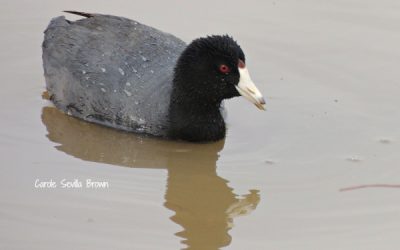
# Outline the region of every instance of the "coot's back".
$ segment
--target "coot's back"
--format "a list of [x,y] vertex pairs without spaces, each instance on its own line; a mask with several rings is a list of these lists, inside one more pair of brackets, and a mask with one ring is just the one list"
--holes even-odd
[[43,60],[47,89],[56,107],[73,116],[92,122],[124,130],[151,134],[158,136],[166,136],[168,127],[168,110],[172,87],[173,70],[178,57],[186,46],[184,42],[172,35],[168,34],[126,18],[96,14],[91,17],[72,22],[68,21],[62,16],[53,19],[46,30],[43,45]]

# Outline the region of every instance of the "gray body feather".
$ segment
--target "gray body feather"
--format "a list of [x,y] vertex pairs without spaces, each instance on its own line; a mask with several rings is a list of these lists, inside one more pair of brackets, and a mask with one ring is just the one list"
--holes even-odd
[[106,15],[96,15],[92,17],[83,19],[73,22],[68,21],[62,16],[53,19],[46,30],[43,45],[43,60],[46,85],[51,98],[56,107],[73,116],[92,122],[124,130],[161,136],[167,136],[168,122],[168,112],[171,93],[174,67],[179,56],[186,46],[183,41],[171,35],[129,19]]

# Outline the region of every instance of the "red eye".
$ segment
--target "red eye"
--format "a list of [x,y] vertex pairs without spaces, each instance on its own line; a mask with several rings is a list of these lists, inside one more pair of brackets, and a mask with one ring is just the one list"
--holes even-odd
[[219,69],[221,73],[225,73],[225,74],[230,72],[230,69],[227,65],[223,64],[219,66]]

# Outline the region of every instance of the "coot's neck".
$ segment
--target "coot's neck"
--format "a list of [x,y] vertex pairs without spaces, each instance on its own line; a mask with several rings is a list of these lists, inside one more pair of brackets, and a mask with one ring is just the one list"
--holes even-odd
[[[220,107],[222,99],[214,97],[213,96],[212,90],[200,88],[198,84],[189,82],[187,83],[183,82],[181,78],[175,76],[173,86],[169,110],[170,131],[169,132],[171,138],[180,139],[190,141],[199,142],[216,141],[225,137],[225,123],[220,111]],[[191,79],[191,81],[196,81],[195,79]]]

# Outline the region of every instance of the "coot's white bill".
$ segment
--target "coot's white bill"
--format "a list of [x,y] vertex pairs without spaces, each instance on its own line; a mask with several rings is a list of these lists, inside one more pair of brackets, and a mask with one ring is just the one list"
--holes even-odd
[[251,79],[250,75],[247,68],[243,64],[242,68],[240,63],[238,68],[240,76],[239,82],[236,88],[241,95],[257,106],[260,110],[265,110],[265,101],[261,93]]

